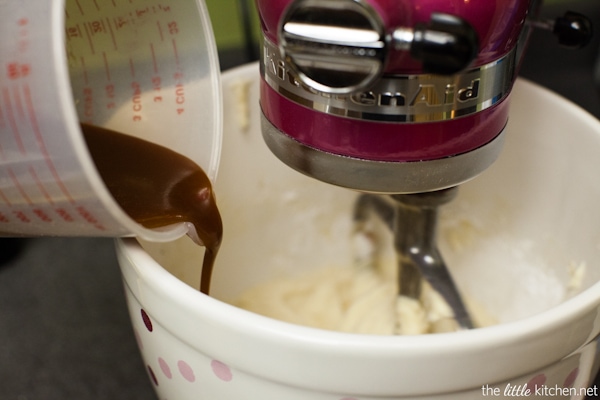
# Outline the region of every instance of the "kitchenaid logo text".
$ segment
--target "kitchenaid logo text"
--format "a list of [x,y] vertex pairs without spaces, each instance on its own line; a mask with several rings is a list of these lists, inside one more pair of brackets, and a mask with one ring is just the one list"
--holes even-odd
[[349,98],[352,103],[370,106],[381,106],[385,107],[404,106],[408,105],[413,107],[420,103],[429,106],[436,106],[445,104],[452,105],[457,101],[464,102],[471,100],[476,100],[479,96],[480,79],[473,80],[470,86],[458,90],[455,84],[447,84],[442,95],[440,88],[430,84],[419,84],[413,93],[409,95],[399,92],[393,92],[378,93],[371,91],[361,93],[350,96]]
[[491,64],[453,76],[423,75],[383,76],[370,90],[348,95],[340,95],[323,93],[301,82],[293,71],[288,66],[275,45],[265,40],[262,58],[261,71],[266,82],[281,95],[292,101],[323,112],[353,118],[392,121],[433,121],[450,119],[480,111],[492,106],[503,99],[509,92],[514,70],[513,53]]
[[517,398],[530,397],[539,397],[544,398],[557,397],[580,398],[598,398],[599,394],[597,386],[589,387],[562,387],[558,385],[551,386],[544,384],[537,384],[533,385],[526,383],[519,385],[508,383],[503,387],[483,385],[481,391],[483,397],[513,397]]
[[414,88],[405,88],[404,90],[412,89],[412,93],[405,93],[400,91],[388,92],[376,92],[372,90],[351,95],[336,95],[320,92],[300,82],[295,75],[282,60],[277,60],[272,53],[267,53],[265,67],[268,74],[279,79],[280,83],[290,85],[311,94],[320,96],[326,99],[341,101],[349,101],[357,105],[390,107],[407,106],[415,106],[420,103],[428,106],[451,105],[457,101],[464,102],[478,99],[481,78],[473,80],[469,86],[457,90],[457,84],[447,84],[442,88],[432,84],[416,84]]

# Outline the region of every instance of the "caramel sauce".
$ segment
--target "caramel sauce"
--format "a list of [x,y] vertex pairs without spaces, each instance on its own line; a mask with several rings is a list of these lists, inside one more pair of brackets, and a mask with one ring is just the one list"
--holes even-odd
[[103,128],[81,123],[83,133],[94,162],[106,186],[121,208],[134,220],[145,227],[151,229],[184,222],[190,223],[194,226],[199,240],[206,248],[201,273],[200,292],[209,294],[212,271],[222,238],[222,222],[210,180],[202,169],[194,162],[182,155],[162,146],[131,136]]

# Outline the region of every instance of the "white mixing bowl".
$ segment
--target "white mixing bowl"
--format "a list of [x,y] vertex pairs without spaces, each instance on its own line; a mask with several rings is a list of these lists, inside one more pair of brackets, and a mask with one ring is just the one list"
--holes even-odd
[[514,397],[529,389],[534,398],[577,397],[597,390],[590,383],[598,370],[597,337],[600,332],[600,181],[594,173],[600,169],[600,123],[573,104],[534,84],[519,80],[514,90],[506,144],[500,160],[480,177],[461,187],[458,198],[444,210],[441,233],[443,253],[462,291],[501,323],[490,327],[455,333],[403,337],[349,334],[297,326],[250,313],[226,304],[244,289],[275,276],[288,275],[330,265],[351,264],[348,235],[351,228],[351,208],[356,194],[306,178],[283,165],[266,150],[260,131],[258,64],[251,64],[223,74],[225,117],[223,153],[216,189],[226,229],[222,250],[215,269],[212,298],[197,292],[202,250],[185,239],[170,243],[140,245],[134,238],[116,242],[133,324],[144,359],[160,400],[204,399],[209,400],[273,399],[300,400],[467,399]]

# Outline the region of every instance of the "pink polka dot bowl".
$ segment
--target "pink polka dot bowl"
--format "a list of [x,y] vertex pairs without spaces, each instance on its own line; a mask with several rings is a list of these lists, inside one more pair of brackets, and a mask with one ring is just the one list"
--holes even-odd
[[462,293],[498,324],[468,331],[414,336],[391,336],[342,333],[294,325],[254,314],[228,304],[244,289],[266,280],[326,266],[353,263],[348,234],[352,228],[350,209],[357,194],[306,178],[284,166],[264,147],[260,131],[258,66],[254,63],[223,74],[225,125],[222,159],[216,189],[226,229],[222,250],[215,268],[211,297],[197,292],[202,250],[185,238],[171,243],[142,243],[130,238],[116,241],[133,327],[151,380],[160,400],[270,400],[479,399],[483,397],[581,398],[598,394],[591,384],[600,364],[597,345],[600,332],[600,181],[594,172],[600,170],[600,123],[570,102],[527,81],[518,81],[514,90],[504,152],[496,164],[480,177],[462,186],[458,198],[444,209],[441,221],[440,246]]

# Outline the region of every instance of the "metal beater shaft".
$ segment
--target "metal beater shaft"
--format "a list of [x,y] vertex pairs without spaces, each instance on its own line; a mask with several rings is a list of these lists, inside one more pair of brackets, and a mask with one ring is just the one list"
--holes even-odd
[[436,240],[437,232],[438,210],[440,206],[450,201],[456,196],[457,188],[451,188],[432,192],[384,196],[382,195],[364,194],[359,197],[355,206],[355,221],[364,221],[368,218],[369,212],[373,212],[384,221],[394,235],[394,245],[398,257],[399,279],[399,294],[416,299],[420,298],[423,281],[427,281],[443,298],[453,310],[455,318],[460,327],[466,329],[473,329],[473,324],[460,295],[437,247]]

